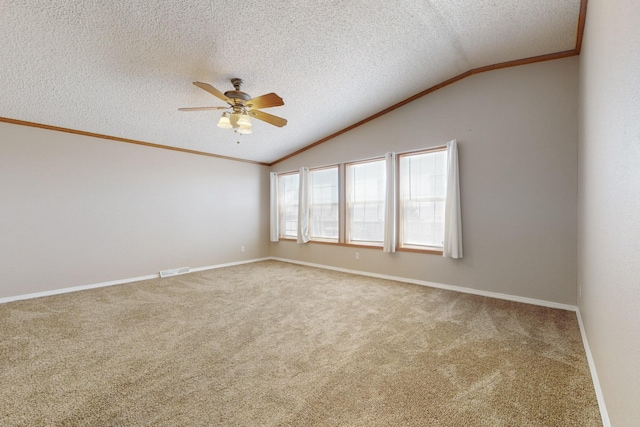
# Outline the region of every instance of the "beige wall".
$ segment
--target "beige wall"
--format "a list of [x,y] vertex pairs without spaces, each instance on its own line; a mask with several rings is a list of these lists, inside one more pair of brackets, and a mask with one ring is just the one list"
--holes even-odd
[[[270,244],[272,256],[422,280],[567,304],[576,304],[576,242],[578,61],[576,57],[494,71],[473,76],[446,87],[277,165],[271,169],[279,172],[383,155],[387,151],[402,151],[440,145],[451,139],[458,139],[461,174],[461,193],[465,258],[461,260],[444,259],[436,255],[408,253],[386,254],[376,250],[348,248],[315,244],[301,245],[284,241]],[[355,260],[355,252],[360,252],[360,261]]]
[[614,427],[638,426],[640,422],[640,104],[640,3],[636,0],[590,0],[585,30],[584,47],[580,59],[580,85],[581,103],[579,134],[579,186],[578,281],[582,294],[579,305],[611,422]]
[[[4,297],[156,274],[160,270],[185,266],[198,267],[268,256],[268,218],[264,210],[268,205],[268,167],[261,166],[9,124],[0,123],[0,286],[0,297]],[[241,244],[247,248],[245,253],[240,252]]]

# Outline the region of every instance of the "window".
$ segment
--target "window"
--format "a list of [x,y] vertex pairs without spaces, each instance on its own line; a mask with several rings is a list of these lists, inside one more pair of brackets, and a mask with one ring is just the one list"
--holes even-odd
[[309,171],[310,204],[310,238],[317,240],[327,240],[338,241],[339,233],[339,212],[338,173],[338,166],[314,170]]
[[[447,193],[447,179],[448,145],[444,146],[382,157],[378,158],[313,169],[303,168],[306,193],[299,201],[300,173],[296,171],[271,175],[277,177],[279,238],[297,240],[300,232],[300,241],[305,243],[309,241],[377,247],[389,252],[400,250],[445,254],[454,258],[462,257],[460,219],[453,225],[454,232],[448,242],[458,239],[457,245],[445,247],[445,209]],[[305,215],[300,219],[299,210],[301,200],[304,205]],[[450,190],[457,188],[456,173],[453,176]],[[452,152],[455,160],[457,151],[455,141],[451,141]],[[459,216],[459,207],[453,202],[451,210]],[[392,169],[390,162],[397,159]],[[385,197],[389,198],[388,207],[385,201]]]
[[438,149],[440,150],[401,155],[399,163],[399,220],[400,228],[399,235],[399,247],[412,247],[416,248],[435,247],[442,248],[444,240],[444,214],[446,190],[447,149]]
[[373,244],[382,244],[384,236],[384,210],[385,188],[385,164],[383,159],[365,162],[349,164],[345,167],[346,180],[347,214],[347,243]]
[[278,176],[279,212],[279,221],[280,237],[287,238],[296,238],[298,227],[298,209],[299,187],[299,173],[291,173]]

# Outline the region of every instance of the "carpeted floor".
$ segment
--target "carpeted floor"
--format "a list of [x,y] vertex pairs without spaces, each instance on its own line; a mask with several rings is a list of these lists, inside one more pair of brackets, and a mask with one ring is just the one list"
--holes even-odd
[[597,404],[575,313],[277,262],[269,261],[0,305],[0,426],[9,426],[455,426],[601,426]]

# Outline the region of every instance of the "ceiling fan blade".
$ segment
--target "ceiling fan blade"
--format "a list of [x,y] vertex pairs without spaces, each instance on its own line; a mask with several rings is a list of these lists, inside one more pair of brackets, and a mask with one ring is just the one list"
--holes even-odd
[[275,126],[282,127],[287,124],[287,120],[258,110],[250,110],[249,115],[258,119],[266,122]]
[[274,93],[269,93],[249,100],[245,102],[245,107],[252,109],[259,109],[280,106],[284,105],[283,99]]
[[193,84],[202,89],[210,93],[225,102],[229,102],[229,98],[228,98],[221,92],[212,86],[206,83],[198,82],[193,82]]
[[177,110],[182,111],[196,111],[213,110],[217,110],[226,109],[230,107],[190,107],[188,108],[180,108]]

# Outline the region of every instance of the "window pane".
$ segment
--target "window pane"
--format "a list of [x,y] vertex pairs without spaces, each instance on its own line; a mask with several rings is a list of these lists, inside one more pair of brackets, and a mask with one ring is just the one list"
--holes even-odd
[[347,165],[347,177],[349,189],[349,240],[353,242],[382,242],[384,233],[384,210],[385,176],[384,160],[357,164]]
[[279,204],[280,226],[280,235],[284,237],[297,237],[297,230],[299,186],[299,173],[294,174],[282,175],[278,177],[279,181]]
[[400,157],[400,193],[399,197],[401,229],[400,238],[400,245],[443,247],[444,233],[444,202],[446,194],[446,150],[406,155]]
[[338,186],[338,167],[318,170],[313,170],[309,172],[310,190],[310,238],[332,239],[337,240],[339,231]]

